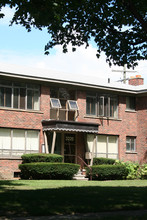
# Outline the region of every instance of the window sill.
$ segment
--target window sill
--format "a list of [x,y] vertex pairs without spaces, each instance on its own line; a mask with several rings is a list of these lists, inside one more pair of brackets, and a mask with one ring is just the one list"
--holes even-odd
[[125,112],[127,112],[136,113],[137,111],[129,109],[126,109]]
[[17,156],[0,156],[0,160],[22,160],[21,157],[22,156],[15,157]]
[[135,151],[127,151],[124,153],[129,154],[137,154],[137,152]]
[[85,115],[84,118],[90,118],[97,119],[110,120],[118,121],[122,121],[123,120],[118,118],[104,117],[100,117],[99,115],[99,117],[92,115],[94,116],[90,115]]
[[10,108],[4,107],[0,107],[0,110],[13,111],[21,112],[25,112],[34,113],[42,114],[44,113],[38,110],[34,110],[22,109]]

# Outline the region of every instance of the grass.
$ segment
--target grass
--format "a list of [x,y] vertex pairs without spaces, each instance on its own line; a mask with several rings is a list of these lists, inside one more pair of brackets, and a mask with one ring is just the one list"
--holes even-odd
[[11,217],[18,216],[37,216],[56,215],[82,213],[106,212],[110,211],[133,210],[140,210],[147,209],[147,180],[140,180],[108,181],[85,181],[43,180],[18,180],[10,181],[0,180],[0,216],[7,216]]

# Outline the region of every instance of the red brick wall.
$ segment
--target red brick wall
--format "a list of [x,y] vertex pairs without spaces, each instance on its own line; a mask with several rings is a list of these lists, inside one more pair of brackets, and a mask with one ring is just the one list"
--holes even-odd
[[13,179],[14,177],[14,172],[18,172],[20,171],[18,167],[19,165],[20,163],[21,165],[21,159],[2,159],[1,157],[0,162],[0,179]]
[[[147,97],[141,98],[139,97],[137,100],[138,104],[137,107],[137,111],[126,111],[126,97],[124,96],[119,95],[118,117],[118,121],[117,119],[110,119],[91,117],[86,116],[86,92],[81,92],[81,91],[76,94],[78,94],[78,98],[79,114],[78,121],[82,121],[98,123],[100,124],[98,133],[101,134],[116,135],[119,137],[118,144],[119,155],[119,159],[125,161],[141,161],[143,158],[147,149],[147,106],[147,102],[146,101]],[[126,136],[132,136],[136,137],[137,143],[137,148],[135,153],[126,153]]]
[[143,85],[144,83],[144,79],[139,77],[135,77],[137,78],[130,78],[129,81],[129,85],[138,86],[139,85]]

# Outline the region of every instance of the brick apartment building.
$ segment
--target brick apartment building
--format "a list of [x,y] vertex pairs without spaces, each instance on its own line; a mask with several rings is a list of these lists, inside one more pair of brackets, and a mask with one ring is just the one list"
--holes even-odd
[[87,77],[47,71],[42,71],[38,69],[12,68],[7,67],[0,70],[0,178],[12,178],[18,173],[18,166],[21,162],[21,155],[25,153],[35,153],[39,152],[63,154],[65,162],[79,163],[83,168],[83,160],[90,165],[93,157],[103,157],[114,158],[126,161],[137,161],[142,163],[147,161],[147,88],[143,83],[141,76],[136,76],[129,79],[129,84],[113,83],[108,83],[96,78]]

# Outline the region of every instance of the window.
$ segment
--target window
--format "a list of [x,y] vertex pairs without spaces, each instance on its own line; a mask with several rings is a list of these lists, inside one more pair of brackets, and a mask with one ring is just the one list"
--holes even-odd
[[118,98],[117,96],[109,95],[93,94],[87,94],[86,103],[86,114],[89,115],[93,115],[103,117],[108,117],[117,118],[118,116]]
[[8,157],[15,156],[20,156],[25,153],[37,153],[39,150],[39,131],[32,130],[8,129],[4,128],[0,128],[0,156],[6,157],[7,155]]
[[88,95],[86,99],[86,114],[91,115],[96,115],[96,107],[97,97],[95,95],[91,96],[93,95]]
[[136,137],[126,137],[126,151],[131,152],[135,152],[136,150]]
[[76,101],[72,100],[68,100],[69,108],[71,110],[78,110],[78,106]]
[[52,98],[50,99],[51,103],[51,107],[54,108],[61,108],[60,100],[55,98]]
[[20,109],[28,109],[39,110],[39,105],[40,89],[38,85],[29,84],[13,82],[9,82],[2,80],[0,80],[0,106],[2,107],[6,107]]
[[133,97],[129,96],[131,97],[126,97],[126,108],[127,110],[131,110],[135,111],[136,107],[136,101],[135,97]]
[[60,120],[69,120],[74,121],[76,117],[76,111],[78,108],[77,103],[75,100],[75,90],[67,89],[68,88],[63,88],[51,87],[50,90],[50,98],[51,96],[50,102],[51,106],[50,111],[50,117],[51,119]]
[[[117,159],[118,157],[118,137],[116,136],[99,135],[98,136],[97,134],[96,141],[97,139],[96,144],[94,151],[94,157],[101,157]],[[93,134],[88,134],[87,137],[87,147],[88,147],[87,151],[92,153],[93,144],[94,136]]]

